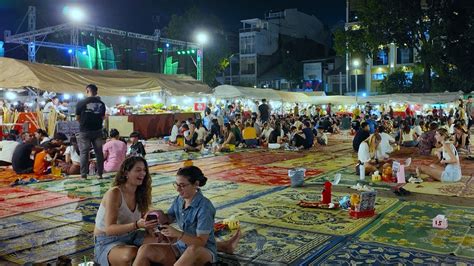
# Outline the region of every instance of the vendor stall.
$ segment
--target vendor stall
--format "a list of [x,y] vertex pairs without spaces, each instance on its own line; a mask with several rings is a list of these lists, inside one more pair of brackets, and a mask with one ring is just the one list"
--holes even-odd
[[[106,97],[113,98],[113,106],[126,97],[134,100],[133,108],[142,108],[146,103],[141,103],[142,99],[149,98],[148,104],[157,104],[158,98],[168,107],[161,113],[161,108],[153,108],[152,112],[127,112],[123,110],[121,114],[128,116],[121,117],[109,116],[108,128],[121,128],[121,134],[128,133],[133,129],[139,131],[146,138],[168,135],[175,119],[184,120],[197,117],[200,115],[192,112],[194,102],[202,102],[203,97],[210,94],[211,90],[207,85],[188,76],[180,75],[170,75],[122,70],[108,70],[104,71],[47,65],[6,58],[0,58],[0,88],[21,88],[28,87],[55,94],[66,94],[77,101],[84,97],[86,84],[96,84],[99,89],[99,94],[107,104]],[[177,108],[175,97],[184,97],[186,108]],[[201,98],[193,101],[191,97]],[[38,105],[42,99],[38,99],[37,94]]]

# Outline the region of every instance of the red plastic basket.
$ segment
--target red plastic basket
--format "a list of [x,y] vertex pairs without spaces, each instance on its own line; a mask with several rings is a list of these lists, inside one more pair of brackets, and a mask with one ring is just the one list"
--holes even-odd
[[353,210],[349,210],[349,214],[352,218],[357,219],[362,218],[366,218],[371,217],[375,215],[375,209],[374,209],[372,210],[371,210],[359,212]]

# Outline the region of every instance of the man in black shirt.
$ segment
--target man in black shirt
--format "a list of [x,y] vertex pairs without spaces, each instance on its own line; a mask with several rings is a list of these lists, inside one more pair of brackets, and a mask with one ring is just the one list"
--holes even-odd
[[210,131],[207,136],[204,142],[205,146],[206,145],[214,138],[215,135],[217,142],[221,137],[221,131],[218,119],[213,118],[215,119],[212,119],[212,123]]
[[260,119],[262,122],[263,123],[267,121],[268,121],[270,114],[270,109],[268,105],[266,103],[266,99],[262,99],[262,103],[258,108],[260,115]]
[[361,122],[361,128],[356,134],[353,140],[353,147],[354,151],[358,152],[359,147],[362,142],[367,139],[370,135],[369,131],[370,131],[369,125],[367,122],[363,122],[362,124]]
[[12,156],[12,166],[14,171],[18,174],[25,174],[32,173],[33,171],[34,160],[30,158],[33,150],[40,150],[42,149],[37,149],[33,143],[36,139],[30,139],[30,140],[24,143],[19,144],[15,149]]
[[360,119],[358,115],[351,123],[351,126],[354,131],[357,132],[360,130],[360,123],[359,119]]
[[103,164],[104,160],[102,148],[103,142],[103,121],[105,117],[105,105],[97,95],[98,89],[94,84],[91,84],[86,87],[86,93],[88,97],[77,103],[76,110],[76,117],[80,124],[80,131],[77,136],[78,146],[80,151],[81,177],[83,178],[87,178],[89,167],[89,156],[91,144],[92,144],[96,157],[97,163],[96,162],[98,178],[102,178],[103,170]]

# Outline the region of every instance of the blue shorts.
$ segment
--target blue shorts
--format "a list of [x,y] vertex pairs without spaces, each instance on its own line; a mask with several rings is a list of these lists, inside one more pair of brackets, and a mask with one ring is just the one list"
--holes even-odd
[[461,173],[461,169],[459,165],[449,164],[445,167],[445,169],[441,175],[441,181],[444,182],[457,182],[460,180],[461,180],[462,175]]
[[[174,246],[179,253],[179,257],[184,253],[187,247],[182,241],[179,241],[175,243]],[[209,249],[205,247],[203,247],[207,249],[207,250],[211,255],[212,260],[211,263],[216,263],[217,261],[217,254],[216,254]]]
[[94,252],[95,257],[94,260],[102,266],[108,266],[109,264],[108,259],[108,255],[111,249],[117,246],[122,245],[133,245],[138,247],[142,245],[145,237],[145,230],[137,230],[123,235],[113,236],[100,235],[94,237],[94,245],[95,243]]

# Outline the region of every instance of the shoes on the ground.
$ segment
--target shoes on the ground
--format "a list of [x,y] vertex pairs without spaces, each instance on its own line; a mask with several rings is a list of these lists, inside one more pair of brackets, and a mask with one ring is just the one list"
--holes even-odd
[[394,194],[396,194],[398,196],[407,196],[411,194],[411,192],[406,190],[407,189],[401,188],[394,190]]
[[338,185],[341,180],[342,175],[339,173],[337,173],[334,178],[334,182],[333,180],[332,185]]
[[405,167],[409,167],[410,166],[412,162],[412,158],[411,157],[407,159],[406,159],[405,163]]
[[415,177],[417,178],[413,177],[410,177],[408,181],[408,182],[413,183],[421,183],[424,181],[419,177]]
[[360,191],[370,192],[375,191],[374,188],[371,187],[367,185],[364,185]]

